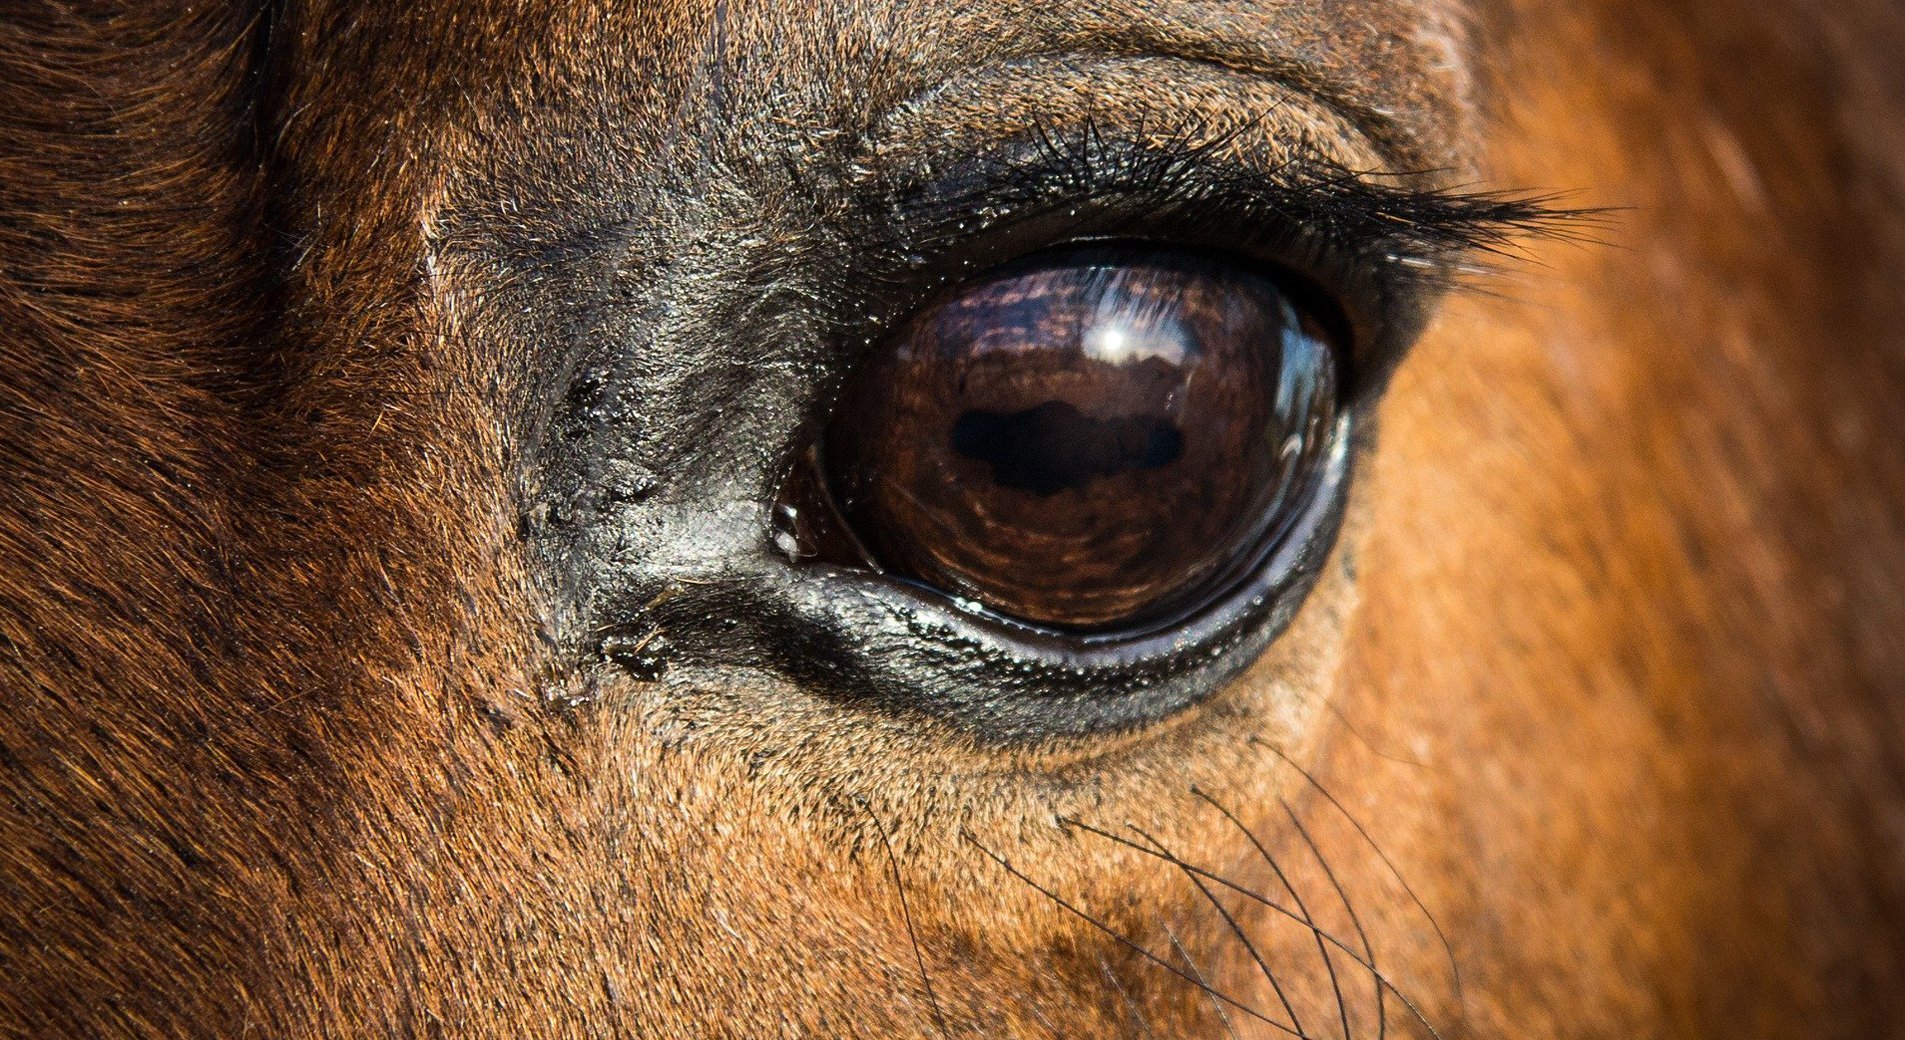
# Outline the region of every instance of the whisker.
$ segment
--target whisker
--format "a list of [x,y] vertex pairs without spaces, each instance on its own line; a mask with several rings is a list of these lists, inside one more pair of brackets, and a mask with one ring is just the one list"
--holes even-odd
[[1190,975],[1092,915],[1074,905],[1013,866],[1010,862],[981,843],[968,831],[962,837],[1007,872],[1057,905],[1147,961],[1247,1015],[1285,1033],[1293,1034],[1288,1026],[1217,990],[1204,981]]
[[[1060,817],[1060,822],[1192,871],[1249,899],[1299,924],[1330,945],[1381,983],[1436,1040],[1445,1040],[1420,1009],[1394,982],[1368,962],[1344,941],[1328,931],[1310,922],[1276,901],[1236,882],[1198,866],[1182,861],[1076,819]],[[1255,841],[1254,834],[1244,827],[1245,833]]]
[[[1348,914],[1354,929],[1363,948],[1365,958],[1375,973],[1375,956],[1367,933],[1343,886],[1321,852],[1320,848],[1307,829],[1303,825],[1288,801],[1280,798],[1279,801],[1291,822],[1321,868]],[[1375,982],[1375,993],[1379,1026],[1379,1032],[1386,1034],[1386,1017],[1385,992],[1381,982]],[[1343,1009],[1346,1018],[1348,1012]]]
[[[1419,769],[1431,768],[1429,763],[1384,750],[1375,745],[1356,723],[1352,721],[1335,700],[1326,700],[1323,705],[1334,717],[1341,726],[1372,754],[1389,761]],[[1252,737],[1252,742],[1262,745],[1260,740]]]
[[1345,806],[1307,770],[1278,748],[1253,736],[1249,742],[1272,753],[1298,773],[1344,817],[1377,855],[1417,908],[1429,922],[1443,948],[1450,967],[1456,1000],[1466,1017],[1466,1004],[1459,965],[1451,942],[1438,920],[1415,891],[1389,856],[1373,838],[1355,815],[1349,812]]
[[1333,957],[1314,919],[1299,891],[1294,887],[1276,859],[1249,828],[1230,811],[1201,789],[1193,786],[1192,793],[1212,806],[1240,831],[1270,867],[1284,888],[1290,895],[1304,924],[1312,930],[1338,1007],[1344,1040],[1353,1040],[1345,1000]]
[[1230,930],[1243,945],[1266,979],[1288,1015],[1295,1033],[1308,1036],[1299,1016],[1274,973],[1269,967],[1255,945],[1232,914],[1197,874],[1186,867],[1164,843],[1135,825],[1126,825],[1170,858],[1219,914]]
[[947,1040],[949,1032],[926,965],[911,914],[900,866],[884,824],[864,798],[855,798],[862,810],[873,823],[880,836],[888,858],[896,893],[899,899],[903,922],[907,930],[924,990],[932,1010],[936,1026],[942,1040]]

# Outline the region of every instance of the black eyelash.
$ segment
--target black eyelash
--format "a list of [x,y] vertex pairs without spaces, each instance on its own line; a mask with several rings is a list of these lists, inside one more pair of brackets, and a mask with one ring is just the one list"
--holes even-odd
[[1562,207],[1558,196],[1423,186],[1433,172],[1354,171],[1308,147],[1267,167],[1241,160],[1256,122],[1214,131],[1203,125],[1128,129],[1114,133],[1088,122],[1067,131],[1037,126],[1007,155],[981,158],[932,184],[898,183],[886,186],[895,208],[907,251],[916,254],[984,231],[974,224],[1024,220],[1056,210],[1080,213],[1095,234],[1117,234],[1125,223],[1169,213],[1173,227],[1194,235],[1221,230],[1225,236],[1247,236],[1241,248],[1269,247],[1304,267],[1383,266],[1415,288],[1454,286],[1464,275],[1485,274],[1518,255],[1517,243],[1544,238],[1578,239],[1599,220],[1602,211]]
[[[1434,295],[1452,288],[1473,289],[1521,257],[1520,244],[1543,238],[1584,240],[1601,212],[1561,207],[1557,196],[1458,189],[1435,185],[1435,174],[1354,170],[1333,159],[1314,143],[1271,138],[1258,121],[1216,128],[1194,119],[1151,125],[1081,123],[1032,127],[1005,146],[915,164],[849,160],[843,166],[860,171],[847,187],[849,232],[833,282],[852,288],[835,299],[840,340],[869,346],[945,289],[1022,256],[1069,243],[1109,240],[1158,243],[1262,264],[1348,347],[1343,382],[1346,400],[1362,400],[1381,386],[1407,351]],[[815,183],[802,190],[810,197],[827,197],[829,187]]]

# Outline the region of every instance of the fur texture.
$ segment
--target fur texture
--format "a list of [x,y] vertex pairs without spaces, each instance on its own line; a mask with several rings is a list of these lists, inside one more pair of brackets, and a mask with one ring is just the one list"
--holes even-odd
[[[1905,1037],[1905,448],[1904,14],[1880,0],[1721,2],[1338,0],[1252,7],[1179,0],[1093,3],[310,3],[26,5],[0,24],[0,1033],[16,1036],[990,1036]],[[1564,190],[1617,211],[1582,241],[1531,240],[1509,276],[1448,299],[1390,388],[1342,540],[1303,608],[1257,664],[1209,700],[1142,731],[1000,749],[943,720],[860,705],[795,670],[764,666],[645,679],[602,653],[600,591],[582,566],[673,529],[621,527],[591,542],[551,473],[570,463],[559,415],[591,352],[722,356],[745,336],[795,342],[857,241],[820,201],[915,157],[1047,118],[1128,127],[1184,112],[1487,188]],[[746,473],[780,430],[762,405],[818,361],[775,355],[710,391],[696,423],[634,437],[602,497],[764,511],[758,486],[711,498],[680,473]],[[1292,97],[1333,95],[1361,136]]]

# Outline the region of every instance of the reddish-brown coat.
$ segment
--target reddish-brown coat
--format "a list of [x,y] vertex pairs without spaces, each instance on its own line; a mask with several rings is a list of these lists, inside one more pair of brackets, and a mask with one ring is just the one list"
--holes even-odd
[[[1152,734],[1008,758],[916,722],[786,706],[798,690],[741,690],[730,713],[647,702],[638,690],[571,708],[518,543],[511,451],[495,398],[532,360],[485,355],[431,235],[486,150],[523,127],[505,104],[542,89],[615,86],[620,109],[661,120],[681,84],[743,73],[708,55],[774,20],[722,6],[293,5],[263,63],[251,17],[205,4],[81,5],[8,15],[0,41],[0,643],[0,1030],[15,1036],[1144,1036],[1274,1032],[1139,958],[1014,879],[988,853],[1166,957],[1178,939],[1215,986],[1255,1009],[1280,1006],[1243,943],[1179,870],[1052,814],[1170,850],[1268,892],[1268,865],[1193,785],[1248,821],[1322,923],[1360,949],[1331,879],[1348,895],[1385,971],[1449,1036],[1900,1036],[1905,778],[1905,343],[1905,146],[1899,139],[1905,16],[1881,2],[1500,3],[1464,15],[1361,0],[1261,14],[1350,79],[1364,74],[1496,184],[1584,189],[1584,200],[1623,207],[1593,247],[1547,242],[1499,293],[1452,299],[1393,388],[1343,557],[1284,640],[1236,689]],[[1335,1035],[1336,997],[1310,934],[1230,899],[1313,1034]],[[778,52],[798,80],[849,68],[873,5],[844,5]],[[939,23],[951,41],[1029,37],[1019,5],[988,3],[895,15],[908,32]],[[1461,21],[1474,93],[1391,36]],[[1110,4],[1053,39],[1143,41],[1159,4]],[[1353,1026],[1375,1035],[1369,979],[1332,947]]]

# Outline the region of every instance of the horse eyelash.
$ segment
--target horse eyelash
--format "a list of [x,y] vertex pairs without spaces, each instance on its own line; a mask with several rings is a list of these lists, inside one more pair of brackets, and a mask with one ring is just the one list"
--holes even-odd
[[1116,133],[1092,122],[1067,130],[1033,125],[1021,145],[1002,158],[984,159],[950,179],[956,188],[895,187],[890,197],[925,196],[919,204],[896,206],[915,230],[913,245],[955,238],[966,232],[973,214],[1058,208],[1085,211],[1097,206],[1181,213],[1187,222],[1251,238],[1240,246],[1275,245],[1327,265],[1346,263],[1391,269],[1395,276],[1436,288],[1453,288],[1526,257],[1523,244],[1541,240],[1591,241],[1591,232],[1604,223],[1605,211],[1568,207],[1562,195],[1423,185],[1430,172],[1358,171],[1307,148],[1266,168],[1234,159],[1256,122],[1214,131],[1204,126],[1135,128]]

